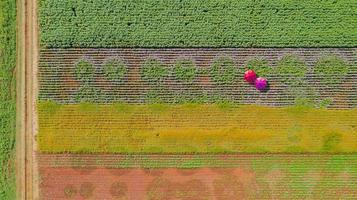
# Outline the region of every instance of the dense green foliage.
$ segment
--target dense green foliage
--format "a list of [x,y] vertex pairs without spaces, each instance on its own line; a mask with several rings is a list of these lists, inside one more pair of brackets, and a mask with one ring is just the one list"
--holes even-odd
[[356,7],[353,0],[328,0],[324,1],[318,0],[305,1],[287,0],[265,0],[261,1],[249,0],[215,0],[205,1],[183,0],[147,0],[143,1],[121,0],[95,0],[91,1],[83,0],[69,0],[65,1],[51,0],[40,0],[39,19],[41,31],[41,42],[43,46],[50,47],[341,47],[356,47],[357,43],[355,35],[357,31]]
[[142,79],[151,84],[158,84],[162,82],[164,79],[166,75],[167,77],[168,72],[164,65],[158,59],[154,58],[148,58],[143,65],[141,73]]
[[174,68],[175,72],[174,73],[177,80],[187,83],[192,83],[196,77],[197,75],[198,70],[193,61],[189,59],[187,59],[181,58],[183,59],[178,59],[175,63]]
[[15,199],[15,181],[14,174],[15,176],[14,163],[15,130],[16,112],[16,84],[15,80],[16,50],[16,1],[12,0],[2,0],[0,3],[0,199],[8,200]]
[[237,72],[237,70],[233,60],[231,58],[227,57],[219,57],[213,61],[210,72],[211,78],[216,84],[217,84],[223,85],[232,84],[236,78]]
[[100,102],[102,99],[102,95],[101,90],[94,87],[90,85],[86,84],[82,86],[81,86],[77,92],[76,95],[75,100],[77,103],[86,102]]
[[95,75],[95,68],[93,64],[90,61],[83,59],[76,63],[75,68],[75,72],[76,78],[80,81],[84,83],[87,83],[92,81]]
[[247,67],[245,68],[253,70],[257,73],[258,76],[263,77],[267,77],[271,74],[272,70],[272,69],[271,65],[270,67],[266,59],[262,58],[252,58],[254,59],[250,59],[247,63]]
[[314,68],[314,73],[317,75],[321,76],[321,82],[328,85],[332,85],[340,83],[347,74],[348,74],[349,68],[343,59],[340,58],[336,56],[325,56],[327,57],[323,57],[319,60]]
[[105,62],[103,69],[104,75],[104,76],[106,79],[112,82],[117,83],[123,81],[124,78],[127,71],[127,69],[123,61],[122,61],[118,59],[111,59]]
[[279,61],[277,66],[274,70],[274,74],[276,74],[281,80],[281,82],[289,86],[297,86],[300,84],[302,84],[308,69],[307,68],[306,64],[298,57],[294,55],[286,55],[280,60]]

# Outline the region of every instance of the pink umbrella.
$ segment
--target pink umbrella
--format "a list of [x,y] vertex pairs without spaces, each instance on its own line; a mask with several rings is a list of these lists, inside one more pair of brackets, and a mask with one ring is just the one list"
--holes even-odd
[[264,78],[257,78],[255,81],[255,85],[256,89],[261,90],[259,91],[263,91],[266,90],[267,86],[267,80]]
[[245,81],[249,82],[249,83],[253,84],[257,77],[256,73],[252,70],[249,70],[245,72],[244,77]]

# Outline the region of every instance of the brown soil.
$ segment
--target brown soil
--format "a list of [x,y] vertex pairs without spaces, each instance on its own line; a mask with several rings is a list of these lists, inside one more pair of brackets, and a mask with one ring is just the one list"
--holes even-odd
[[[60,168],[42,167],[40,171],[42,182],[40,191],[42,199],[49,199],[53,200],[60,199],[66,199],[69,195],[73,199],[81,199],[85,198],[96,199],[119,199],[142,200],[146,199],[157,200],[163,199],[172,200],[201,200],[211,199],[212,195],[218,199],[224,199],[224,195],[220,194],[222,189],[217,188],[216,184],[220,184],[223,189],[223,184],[230,183],[238,183],[242,180],[246,180],[245,176],[250,177],[250,173],[246,174],[240,170],[232,170],[228,180],[225,179],[226,175],[220,175],[207,168],[193,169],[185,169],[183,173],[178,169],[173,168],[163,169],[150,169],[148,174],[148,169],[132,169],[129,174],[127,169],[114,169],[98,168],[89,174],[77,172],[81,169],[74,170],[71,168]],[[238,189],[243,188],[245,184],[241,183]],[[158,174],[161,176],[153,176],[153,174]]]
[[81,184],[79,192],[80,196],[84,198],[85,199],[91,198],[93,195],[95,189],[95,185],[93,183],[89,182],[85,182]]
[[111,185],[110,192],[113,197],[119,199],[126,199],[127,195],[128,189],[126,184],[118,181],[119,182],[115,182]]
[[64,194],[66,198],[72,198],[77,194],[77,190],[75,186],[71,184],[69,184],[65,186],[64,190]]

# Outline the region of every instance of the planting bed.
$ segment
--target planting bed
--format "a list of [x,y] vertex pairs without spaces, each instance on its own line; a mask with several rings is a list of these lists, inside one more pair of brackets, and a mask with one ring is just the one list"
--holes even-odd
[[[50,49],[42,50],[39,69],[40,91],[39,100],[53,100],[60,103],[71,104],[81,102],[111,103],[115,102],[126,103],[211,103],[226,101],[243,104],[259,104],[273,106],[280,106],[293,105],[298,99],[317,104],[323,104],[332,108],[351,108],[356,106],[357,64],[356,53],[357,49],[353,48],[347,49],[241,49],[209,49],[204,49]],[[244,70],[250,67],[256,69],[258,75],[268,78],[270,89],[264,93],[259,92],[253,87],[243,81]],[[108,79],[104,69],[107,62],[118,58],[126,69],[120,79]],[[146,62],[151,59],[156,59],[160,66],[164,70],[163,74],[147,73],[143,72]],[[84,60],[91,65],[92,71],[84,71],[83,74],[90,74],[87,81],[80,79],[76,71],[77,63]],[[191,61],[194,69],[193,76],[176,70],[177,62],[183,59]],[[232,70],[223,73],[214,71],[214,64],[224,58],[231,62]],[[319,71],[320,66],[331,61],[326,70]],[[191,81],[182,80],[182,77],[193,77]],[[148,76],[161,78],[147,80]],[[227,77],[224,79],[217,79],[217,77]]]
[[75,1],[39,0],[40,7],[39,11],[40,15],[39,21],[41,30],[41,42],[44,47],[174,47],[356,47],[355,33],[357,29],[355,16],[356,12],[355,2],[350,0],[324,1],[316,1],[272,0],[264,1],[242,0],[222,0],[200,1],[186,0],[182,1],[174,0],[159,0],[139,1],[121,0],[93,1],[79,0]]
[[315,109],[298,106],[286,108],[279,108],[256,106],[236,106],[232,104],[179,104],[175,105],[165,104],[139,105],[124,104],[104,105],[89,104],[71,105],[60,105],[52,103],[38,103],[39,112],[39,132],[38,136],[39,150],[43,152],[86,152],[137,153],[141,152],[150,153],[192,153],[255,152],[259,153],[270,152],[356,152],[357,146],[357,109],[345,110],[335,110]]
[[[69,198],[76,199],[82,198],[105,199],[124,199],[139,200],[146,199],[150,200],[157,199],[215,199],[219,200],[227,199],[231,200],[240,199],[319,199],[323,198],[332,199],[353,199],[357,194],[357,190],[355,182],[357,178],[357,170],[352,166],[357,164],[356,156],[320,156],[306,155],[294,156],[274,155],[270,156],[238,155],[231,156],[225,155],[218,156],[164,156],[130,156],[127,160],[125,156],[93,155],[72,156],[64,155],[41,155],[40,160],[40,171],[42,179],[41,186],[41,194],[44,199],[65,199]],[[186,165],[189,169],[170,168],[177,166],[171,162],[175,159],[192,165]],[[127,161],[134,165],[127,165],[122,169],[119,164]],[[74,164],[82,161],[82,167]],[[116,161],[119,165],[107,165]],[[204,161],[208,165],[201,165]],[[151,159],[158,161],[154,163]]]
[[[350,153],[356,151],[357,138],[355,137],[357,122],[355,107],[357,71],[355,49],[216,49],[203,48],[197,49],[49,49],[41,51],[40,71],[39,75],[40,85],[38,109],[39,113],[39,150],[43,152],[98,152],[121,153],[223,153],[304,152],[329,152]],[[269,90],[262,93],[242,80],[246,68],[254,68],[259,75],[269,79]]]

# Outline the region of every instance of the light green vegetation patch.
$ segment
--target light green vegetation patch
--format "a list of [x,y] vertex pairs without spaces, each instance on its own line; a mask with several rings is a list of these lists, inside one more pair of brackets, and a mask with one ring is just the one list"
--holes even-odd
[[249,69],[254,70],[257,74],[257,76],[263,77],[267,78],[272,72],[272,68],[269,64],[267,60],[263,58],[251,58],[247,63],[247,64],[246,68]]
[[211,66],[210,73],[212,79],[216,84],[223,85],[233,84],[236,79],[236,77],[238,72],[235,65],[234,61],[231,58],[227,57],[219,57],[214,60]]
[[198,68],[195,65],[193,61],[187,58],[182,58],[177,60],[176,61],[174,67],[174,72],[175,76],[178,80],[183,82],[186,83],[192,83],[196,77],[198,72]]
[[123,61],[116,58],[113,58],[106,61],[103,68],[104,77],[108,80],[115,83],[123,81],[127,72],[127,69],[124,62]]
[[322,84],[325,84],[329,86],[332,86],[341,82],[346,75],[348,74],[349,68],[348,66],[343,59],[340,58],[332,55],[333,56],[327,56],[320,58],[316,65],[314,69],[315,74],[320,75]]
[[161,83],[164,79],[167,74],[168,74],[168,70],[165,67],[161,62],[161,61],[155,58],[151,58],[147,60],[146,60],[142,68],[141,75],[143,80],[149,83],[157,85]]

